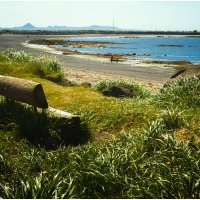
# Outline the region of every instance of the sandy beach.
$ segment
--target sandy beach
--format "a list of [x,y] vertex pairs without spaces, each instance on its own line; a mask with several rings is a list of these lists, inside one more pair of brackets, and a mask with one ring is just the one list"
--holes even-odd
[[[30,40],[49,38],[61,38],[61,36],[45,36],[35,35],[30,36],[24,35],[16,35],[2,34],[0,37],[0,51],[9,48],[14,48],[18,50],[22,50],[26,51],[35,55],[42,55],[40,54],[50,55],[56,57],[61,63],[66,75],[68,79],[79,83],[84,82],[89,82],[93,84],[98,81],[106,79],[113,80],[117,80],[121,79],[126,80],[132,80],[137,81],[143,84],[149,88],[153,90],[158,91],[169,78],[174,74],[176,70],[170,67],[167,67],[163,64],[146,64],[139,60],[127,60],[123,62],[115,63],[116,62],[111,63],[110,59],[91,55],[63,55],[62,52],[44,45],[40,45],[30,44],[26,43]],[[63,37],[71,37],[69,36],[62,36]]]

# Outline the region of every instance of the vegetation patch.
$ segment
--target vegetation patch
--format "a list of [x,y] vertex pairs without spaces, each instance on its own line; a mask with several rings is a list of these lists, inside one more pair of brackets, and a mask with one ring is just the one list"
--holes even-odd
[[35,145],[39,145],[47,149],[53,149],[58,147],[59,145],[66,144],[76,145],[84,143],[89,140],[90,137],[86,125],[81,124],[78,122],[68,121],[65,119],[60,119],[47,111],[39,112],[34,111],[33,107],[25,105],[12,101],[8,102],[1,98],[0,103],[0,129],[7,131],[15,132],[16,137],[21,138],[26,138],[28,142]]
[[16,51],[13,49],[9,49],[0,53],[0,74],[3,75],[7,75],[20,76],[20,74],[24,75],[25,74],[30,74],[44,78],[60,84],[68,85],[72,85],[72,83],[64,78],[64,73],[62,69],[60,64],[56,58],[44,56],[35,57],[30,54],[23,51]]
[[[81,116],[81,124],[64,122],[46,111],[35,113],[31,107],[11,101],[7,102],[4,98],[0,98],[0,198],[39,198],[43,199],[58,198],[133,198],[176,198],[185,199],[200,198],[200,183],[199,179],[200,169],[200,131],[199,127],[200,119],[200,112],[199,81],[198,77],[184,78],[173,83],[168,83],[156,94],[152,94],[142,86],[134,82],[120,81],[102,81],[96,84],[95,88],[90,88],[86,83],[81,86],[70,87],[56,84],[37,74],[24,63],[11,61],[0,56],[0,74],[26,78],[41,83],[50,106],[64,110]],[[125,98],[105,97],[100,93],[104,88],[123,87],[137,94],[137,98]],[[33,69],[38,64],[32,64]]]
[[155,101],[159,103],[160,105],[168,107],[175,106],[179,106],[183,108],[187,108],[196,107],[200,106],[200,100],[199,96],[200,90],[200,81],[198,77],[194,76],[192,77],[187,77],[179,79],[173,82],[169,82],[164,85],[164,86],[160,91],[160,93],[157,93],[155,97]]
[[103,80],[104,81],[99,81],[97,84],[96,82],[95,89],[98,91],[102,92],[105,96],[124,97],[130,97],[141,98],[145,98],[150,96],[150,92],[145,88],[143,86],[136,82],[130,81],[120,81],[122,80],[117,81]]
[[177,65],[188,65],[193,64],[191,62],[186,60],[172,61],[168,61],[154,60],[149,60],[147,61],[143,61],[144,63],[149,64],[162,64]]
[[[31,148],[25,144],[19,142],[15,144],[15,155],[20,154],[21,156],[8,157],[14,149],[10,149],[6,146],[2,152],[0,157],[1,165],[1,178],[0,189],[2,198],[101,198],[195,198],[199,198],[199,168],[200,146],[195,144],[194,140],[191,140],[185,144],[176,141],[171,131],[166,128],[165,124],[161,119],[151,123],[142,131],[137,132],[133,131],[125,132],[117,137],[99,146],[95,146],[91,144],[75,147],[61,147],[55,151],[47,152],[40,148]],[[5,137],[1,135],[1,140],[7,141]],[[10,145],[13,139],[11,137],[9,141]]]

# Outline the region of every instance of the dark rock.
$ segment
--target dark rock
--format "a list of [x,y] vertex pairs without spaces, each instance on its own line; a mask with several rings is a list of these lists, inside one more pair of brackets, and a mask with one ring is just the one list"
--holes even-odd
[[63,55],[71,55],[71,53],[69,52],[63,52]]
[[130,97],[130,98],[138,96],[135,94],[136,93],[127,88],[121,87],[111,86],[113,87],[111,87],[107,89],[102,90],[103,95],[107,96],[120,97]]
[[107,56],[112,56],[112,54],[110,53],[107,53],[103,55]]
[[179,69],[169,78],[172,79],[177,77],[186,71],[186,69],[184,68],[180,69]]
[[162,47],[184,47],[184,45],[180,45],[172,44],[161,44],[157,46]]
[[82,86],[87,88],[91,88],[91,83],[87,82],[84,82],[80,84]]

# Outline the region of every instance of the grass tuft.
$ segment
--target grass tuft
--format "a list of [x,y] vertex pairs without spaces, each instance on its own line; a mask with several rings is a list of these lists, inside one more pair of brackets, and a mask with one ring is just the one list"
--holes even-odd
[[64,73],[59,62],[56,58],[47,56],[43,56],[35,57],[30,54],[23,51],[17,51],[13,49],[8,49],[0,53],[0,74],[4,75],[8,75],[8,74],[12,75],[17,76],[24,73],[29,74],[33,74],[42,78],[44,78],[52,81],[58,83],[68,85],[72,85],[72,83],[64,78]]
[[178,106],[183,108],[187,108],[196,107],[200,106],[200,95],[199,97],[200,89],[200,82],[198,77],[194,76],[192,77],[188,77],[182,78],[176,81],[177,82],[172,82],[166,83],[162,89],[161,89],[159,94],[158,92],[155,96],[155,101],[159,103],[158,104],[165,107]]
[[129,89],[129,90],[135,94],[137,98],[146,98],[151,96],[150,91],[145,88],[145,87],[138,83],[133,81],[124,81],[120,80],[116,81],[107,80],[104,80],[97,82],[95,86],[94,87],[96,90],[101,92],[105,89],[108,89],[115,86],[116,87],[121,87]]

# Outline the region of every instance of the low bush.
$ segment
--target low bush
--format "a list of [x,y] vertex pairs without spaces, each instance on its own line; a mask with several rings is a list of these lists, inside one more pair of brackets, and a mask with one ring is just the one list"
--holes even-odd
[[9,74],[9,72],[12,72],[17,74],[21,72],[22,73],[31,73],[42,78],[45,78],[58,83],[64,83],[65,85],[69,84],[70,86],[70,82],[65,80],[63,71],[59,62],[56,58],[47,56],[43,56],[35,57],[30,54],[23,51],[17,51],[13,49],[8,49],[0,53],[0,65],[2,62],[2,68],[1,66],[0,73],[3,75]]
[[150,91],[148,90],[140,84],[136,82],[132,81],[124,81],[120,80],[116,81],[105,80],[97,82],[95,86],[94,87],[96,90],[101,92],[106,89],[109,89],[115,87],[119,87],[129,89],[133,94],[136,98],[146,98],[151,96]]
[[183,117],[183,111],[180,112],[178,109],[167,108],[166,111],[165,109],[161,115],[161,119],[162,118],[166,128],[170,130],[171,128],[171,130],[181,128],[181,126],[185,125],[185,123]]
[[163,88],[161,89],[159,93],[156,94],[154,99],[159,105],[167,107],[174,106],[178,106],[183,108],[187,108],[196,107],[200,106],[200,81],[198,77],[194,76],[192,77],[188,77],[182,78],[174,82],[170,82],[165,84]]

